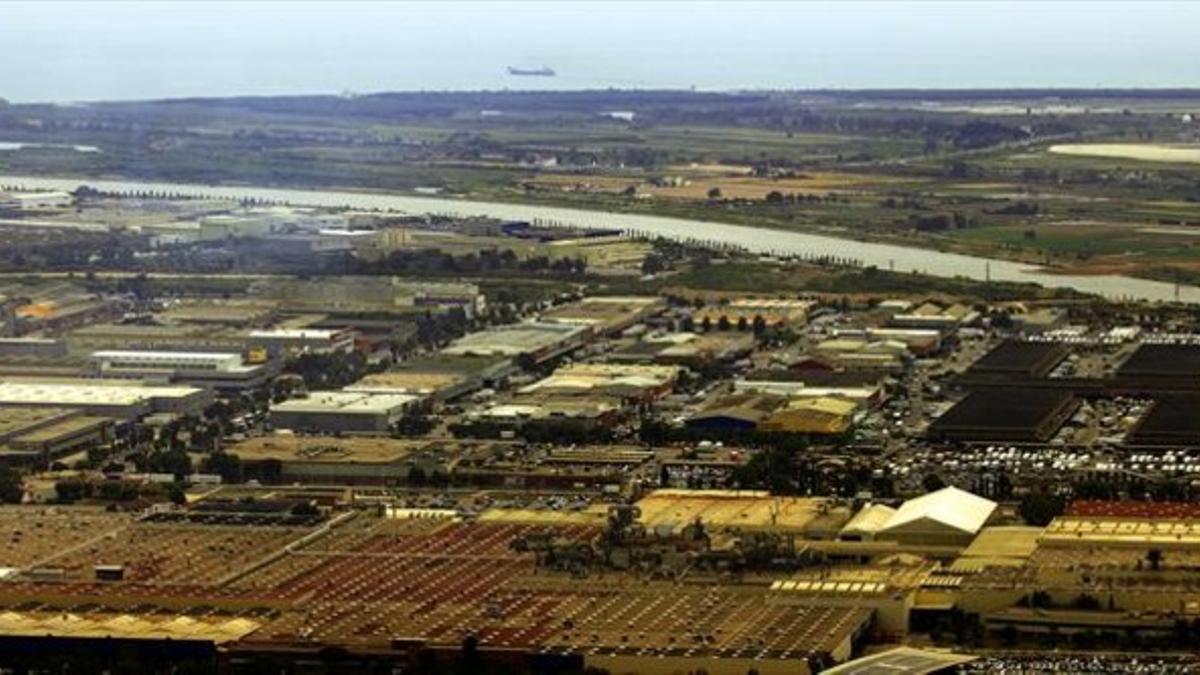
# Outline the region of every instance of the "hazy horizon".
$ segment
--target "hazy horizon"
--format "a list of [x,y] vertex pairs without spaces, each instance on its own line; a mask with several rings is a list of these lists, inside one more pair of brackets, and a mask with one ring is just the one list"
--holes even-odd
[[[719,2],[328,2],[211,2],[9,2],[0,29],[0,56],[9,67],[0,96],[16,103],[243,95],[326,94],[355,91],[643,88],[753,89],[1158,88],[1200,87],[1200,43],[1193,34],[1200,21],[1200,3],[1000,2]],[[506,66],[555,68],[557,78],[509,77]]]

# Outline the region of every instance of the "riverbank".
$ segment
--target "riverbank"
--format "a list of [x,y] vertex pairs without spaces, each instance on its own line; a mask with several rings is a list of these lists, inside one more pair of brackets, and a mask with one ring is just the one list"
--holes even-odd
[[1200,288],[1114,275],[1087,275],[1053,274],[1027,264],[891,244],[858,241],[837,237],[761,227],[629,213],[619,213],[504,202],[484,202],[462,199],[345,191],[202,185],[197,184],[25,176],[0,176],[0,184],[70,191],[83,184],[108,192],[123,194],[155,192],[193,196],[208,196],[239,200],[257,199],[298,205],[388,210],[417,214],[423,213],[462,217],[490,217],[507,220],[537,220],[550,224],[614,228],[637,234],[740,247],[754,253],[852,259],[862,265],[903,272],[914,272],[942,277],[1032,283],[1113,298],[1146,301],[1200,303]]

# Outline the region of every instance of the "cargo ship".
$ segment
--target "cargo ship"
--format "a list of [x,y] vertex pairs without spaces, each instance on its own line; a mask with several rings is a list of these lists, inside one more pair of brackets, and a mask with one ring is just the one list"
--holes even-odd
[[516,76],[549,77],[554,77],[557,73],[552,69],[545,66],[538,68],[519,68],[508,65],[507,70],[509,75]]

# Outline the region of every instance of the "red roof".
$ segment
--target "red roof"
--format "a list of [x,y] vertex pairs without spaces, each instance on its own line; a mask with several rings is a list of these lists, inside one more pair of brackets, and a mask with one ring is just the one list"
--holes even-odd
[[1200,502],[1155,502],[1130,500],[1118,501],[1088,500],[1075,500],[1068,506],[1065,515],[1072,516],[1140,519],[1185,520],[1200,519]]

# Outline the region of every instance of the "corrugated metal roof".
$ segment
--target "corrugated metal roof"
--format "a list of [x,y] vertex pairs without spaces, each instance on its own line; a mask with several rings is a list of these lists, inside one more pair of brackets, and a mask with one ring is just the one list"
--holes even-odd
[[843,527],[842,532],[866,533],[875,533],[887,524],[896,514],[896,509],[882,504],[868,504],[858,511],[858,513]]

